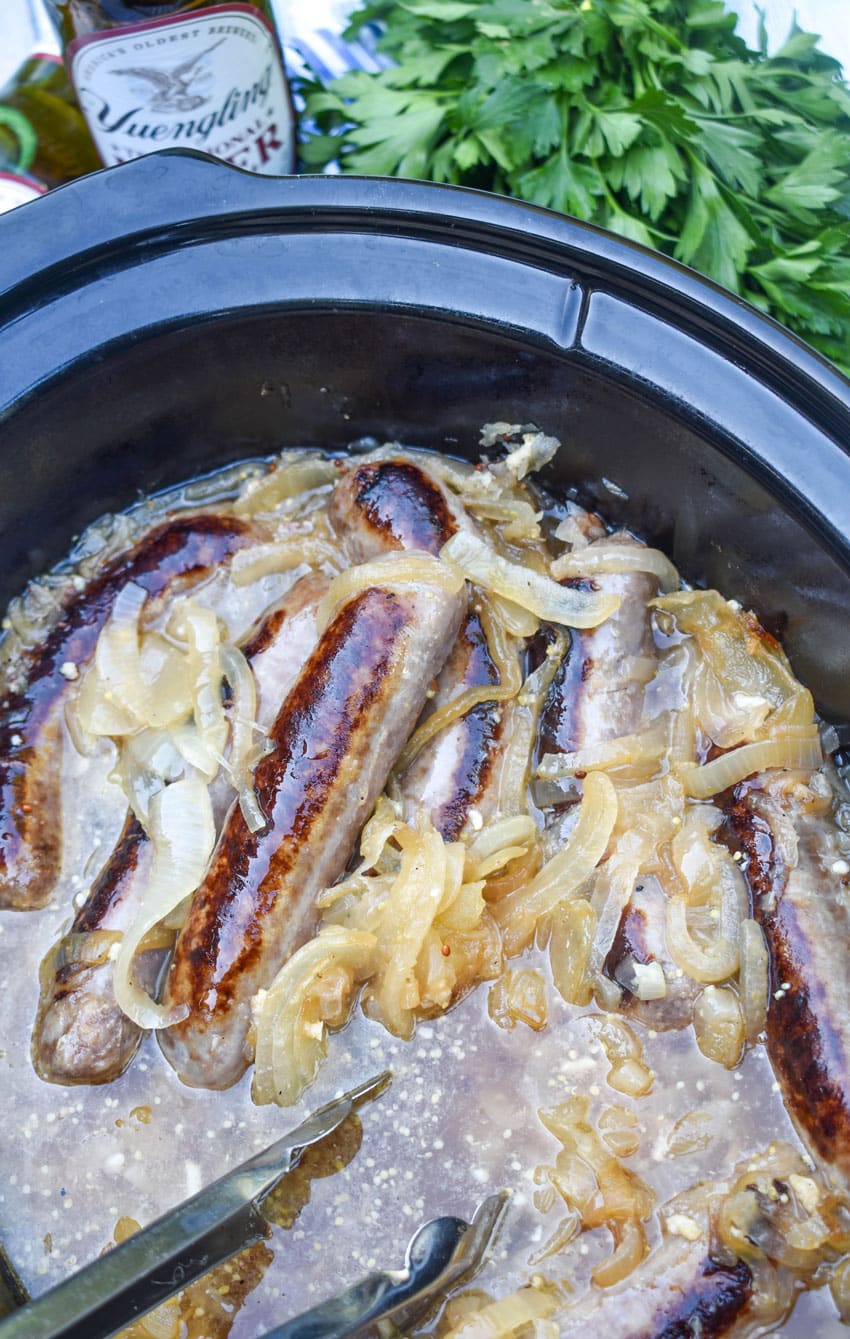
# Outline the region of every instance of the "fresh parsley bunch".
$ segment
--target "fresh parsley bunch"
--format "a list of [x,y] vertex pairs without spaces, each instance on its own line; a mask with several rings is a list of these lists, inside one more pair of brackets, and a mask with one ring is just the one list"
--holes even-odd
[[736,20],[719,0],[375,0],[355,16],[348,33],[354,38],[366,24],[382,24],[381,50],[396,63],[379,73],[352,72],[326,86],[306,82],[303,160],[309,170],[337,161],[344,171],[429,179],[492,190],[571,214],[665,252],[703,272],[783,322],[850,374],[850,92],[836,63],[816,48],[817,38],[795,27],[782,50],[768,58],[763,31],[759,51],[750,51],[734,31]]

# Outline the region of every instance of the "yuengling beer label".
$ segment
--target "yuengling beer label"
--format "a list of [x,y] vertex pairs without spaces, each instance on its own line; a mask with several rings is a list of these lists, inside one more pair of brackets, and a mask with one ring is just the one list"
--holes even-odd
[[272,31],[261,14],[244,4],[225,4],[186,14],[78,37],[68,45],[65,59],[85,116],[104,164],[112,166],[159,149],[179,147],[204,151],[247,170],[268,174],[290,173],[294,166],[294,119],[287,81]]

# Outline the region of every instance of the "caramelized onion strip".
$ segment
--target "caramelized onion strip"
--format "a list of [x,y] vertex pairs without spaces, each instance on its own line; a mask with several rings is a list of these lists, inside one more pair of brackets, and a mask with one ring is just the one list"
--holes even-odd
[[592,628],[599,625],[619,608],[620,600],[618,596],[560,586],[550,578],[506,560],[484,541],[467,531],[458,531],[442,548],[440,557],[453,563],[472,581],[487,590],[513,601],[542,620],[578,628]]
[[494,616],[486,601],[481,599],[480,615],[490,655],[499,674],[498,683],[470,687],[428,717],[413,734],[400,755],[395,770],[397,775],[403,774],[421,750],[439,733],[463,717],[476,706],[484,702],[502,702],[516,697],[522,684],[518,653],[500,620]]
[[410,550],[399,556],[393,555],[376,559],[347,569],[335,578],[318,607],[316,616],[317,628],[320,632],[326,628],[335,610],[363,590],[375,587],[390,587],[412,583],[436,586],[454,595],[463,588],[465,578],[457,567],[427,553]]
[[686,793],[693,798],[706,799],[735,785],[748,777],[760,772],[775,769],[801,770],[810,771],[819,767],[823,760],[820,739],[815,729],[804,735],[791,735],[747,744],[722,755],[703,765],[680,765],[678,772]]
[[678,572],[670,560],[659,550],[635,544],[597,541],[594,545],[577,552],[571,552],[556,559],[551,566],[551,575],[555,580],[590,578],[600,575],[627,573],[645,573],[655,576],[662,590],[668,592],[677,590],[680,584]]
[[618,803],[614,786],[604,773],[590,773],[585,779],[578,817],[568,844],[545,864],[535,878],[526,886],[518,889],[490,906],[495,918],[502,931],[505,953],[510,956],[523,950],[533,938],[538,922],[563,900],[574,895],[595,869],[605,854],[617,817]]

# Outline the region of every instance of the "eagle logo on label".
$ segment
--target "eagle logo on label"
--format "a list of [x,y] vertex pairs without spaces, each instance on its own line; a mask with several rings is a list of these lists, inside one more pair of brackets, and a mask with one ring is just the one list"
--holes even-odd
[[223,38],[211,46],[177,65],[171,71],[150,67],[128,67],[112,70],[111,74],[124,77],[128,76],[143,79],[153,86],[146,104],[150,110],[160,112],[191,112],[207,104],[213,95],[204,96],[197,92],[192,92],[192,86],[205,72],[200,66],[201,62],[224,42]]

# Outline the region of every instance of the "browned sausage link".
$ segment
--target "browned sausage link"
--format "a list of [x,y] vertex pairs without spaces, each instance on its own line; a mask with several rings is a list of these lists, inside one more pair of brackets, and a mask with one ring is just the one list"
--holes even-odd
[[[656,579],[645,573],[622,573],[596,576],[595,587],[621,596],[620,608],[595,630],[571,632],[571,647],[552,684],[541,718],[541,753],[574,752],[636,731],[641,723],[646,685],[628,674],[627,662],[636,657],[654,658],[657,654],[652,635],[650,601],[659,593]],[[621,986],[623,1007],[649,1026],[661,1029],[684,1027],[691,1019],[694,994],[693,984],[674,971],[666,951],[665,900],[662,891],[648,883],[633,894],[624,911],[617,933],[603,967],[604,974]],[[629,986],[634,984],[632,962],[645,964],[660,960],[668,983],[668,996],[661,1001],[640,1001]],[[640,542],[622,533],[617,541],[634,547]],[[611,538],[605,535],[599,542],[610,544]]]
[[414,464],[399,459],[374,463],[366,462],[348,469],[335,488],[329,510],[330,519],[337,532],[343,537],[348,555],[352,562],[358,563],[386,550],[415,549],[435,554],[456,531],[461,523],[448,498],[439,485]]
[[[643,710],[644,685],[623,671],[630,658],[655,656],[648,603],[658,592],[657,582],[651,575],[639,573],[602,574],[594,578],[593,588],[620,596],[620,608],[596,629],[571,632],[571,647],[552,683],[540,721],[541,752],[567,753],[635,732]],[[629,535],[617,536],[624,545],[639,545]],[[610,544],[609,536],[600,542]]]
[[[71,935],[91,935],[92,952],[97,957],[101,945],[103,962],[67,961],[62,940],[45,958],[41,972],[41,994],[32,1042],[33,1065],[43,1080],[62,1084],[108,1082],[122,1073],[136,1052],[143,1031],[122,1013],[115,999],[108,951],[110,934],[122,935],[133,922],[144,897],[150,874],[152,848],[140,824],[129,814],[119,841],[71,926]],[[242,649],[256,676],[258,697],[257,722],[264,729],[272,724],[277,705],[304,663],[315,641],[315,612],[329,582],[323,575],[309,574],[296,583],[279,604],[254,627]],[[153,990],[167,951],[151,949],[136,957],[134,971],[143,988]],[[224,791],[230,800],[232,791],[217,782],[214,786],[214,808],[219,809]]]
[[230,813],[206,878],[194,898],[166,982],[165,1003],[189,1005],[189,1018],[160,1033],[162,1049],[182,1079],[191,1085],[222,1088],[238,1080],[249,1062],[250,1001],[259,989],[267,987],[282,964],[312,932],[316,922],[314,895],[341,874],[362,826],[422,708],[428,683],[437,674],[455,637],[462,612],[462,600],[437,589],[411,586],[402,592],[373,587],[350,599],[331,621],[279,713],[272,732],[274,750],[259,763],[254,782],[269,824],[262,832],[250,834],[237,807]]
[[622,1284],[594,1294],[559,1317],[561,1339],[577,1339],[589,1335],[604,1335],[606,1339],[716,1339],[734,1333],[739,1323],[746,1319],[753,1296],[753,1277],[746,1263],[739,1260],[727,1265],[714,1262],[707,1253],[705,1240],[687,1244],[680,1239],[668,1238]]
[[82,591],[69,596],[56,626],[23,666],[24,685],[3,697],[0,724],[0,907],[25,910],[39,908],[48,901],[56,878],[61,852],[58,751],[61,746],[60,709],[70,683],[62,672],[63,665],[83,666],[91,656],[119,592],[129,582],[134,582],[155,598],[177,579],[194,580],[253,539],[250,525],[238,519],[201,514],[162,524],[130,551],[113,560]]
[[[112,984],[111,935],[117,941],[133,920],[151,869],[152,847],[138,821],[130,813],[116,847],[71,926],[70,938],[61,940],[46,957],[41,968],[41,1000],[33,1034],[32,1057],[37,1074],[46,1081],[65,1084],[110,1082],[123,1071],[138,1047],[142,1031],[116,1006]],[[136,977],[145,989],[153,989],[165,956],[164,950],[151,949],[136,957]],[[67,951],[75,936],[86,936],[91,950],[81,959]]]
[[782,1091],[785,1106],[815,1156],[837,1170],[850,1183],[850,1022],[847,1017],[850,994],[850,924],[840,879],[829,867],[839,855],[829,817],[811,817],[790,811],[797,837],[797,864],[785,868],[774,829],[783,819],[773,799],[767,801],[751,783],[743,783],[732,796],[721,836],[746,858],[742,864],[752,894],[753,913],[765,932],[771,967],[766,1030],[768,1052]]
[[649,1339],[650,1335],[655,1339],[710,1339],[728,1334],[749,1308],[753,1289],[752,1273],[746,1263],[740,1260],[730,1265],[718,1264],[706,1256],[701,1260],[689,1289],[662,1309],[654,1321],[652,1330],[634,1333],[633,1339]]
[[[418,812],[425,812],[446,841],[456,840],[461,834],[474,807],[485,821],[495,809],[499,757],[508,728],[508,708],[505,704],[493,701],[478,704],[428,742],[403,775],[400,784],[407,820],[412,821]],[[491,657],[479,614],[470,611],[438,681],[437,692],[432,704],[434,711],[449,704],[467,689],[499,683],[499,673]]]

